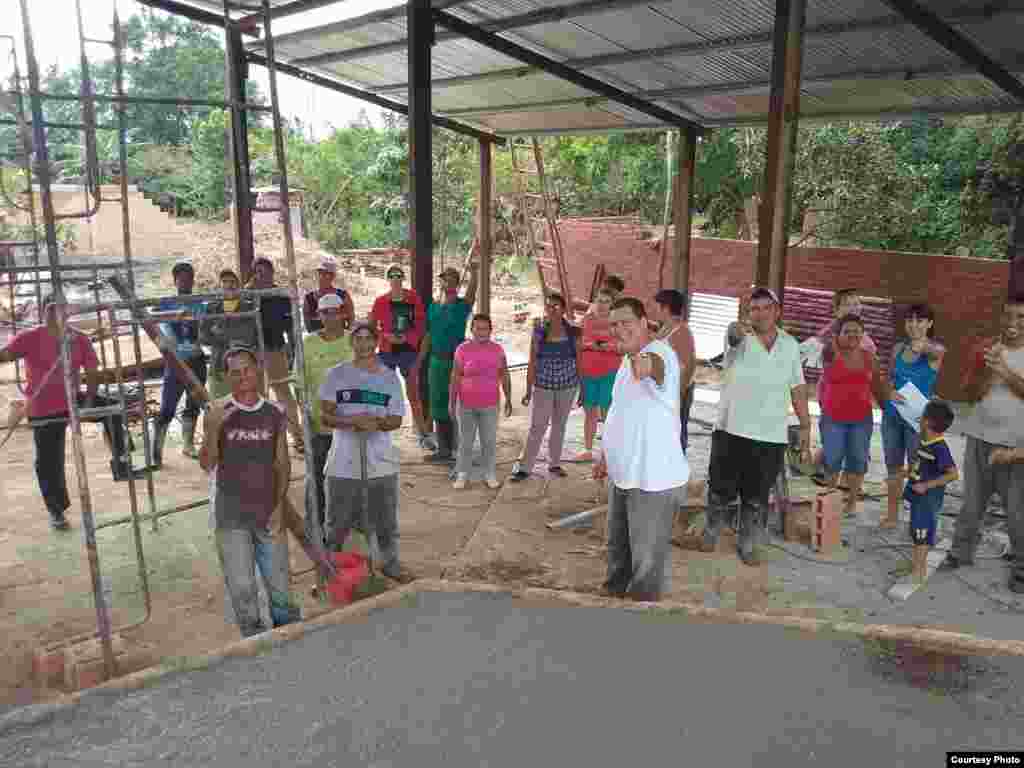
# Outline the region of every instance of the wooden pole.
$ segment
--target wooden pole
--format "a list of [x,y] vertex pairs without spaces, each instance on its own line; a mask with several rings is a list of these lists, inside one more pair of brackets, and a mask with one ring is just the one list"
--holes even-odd
[[490,314],[491,308],[492,226],[493,216],[492,211],[493,187],[492,150],[491,142],[481,139],[479,143],[479,181],[478,204],[478,237],[479,267],[478,306],[481,313]]
[[755,283],[772,288],[782,300],[784,289],[793,174],[799,116],[806,0],[777,0],[772,63],[769,125],[763,200],[760,216],[758,254]]
[[687,297],[687,307],[690,287],[692,227],[692,203],[695,174],[697,134],[693,128],[680,132],[679,141],[677,183],[675,205],[674,272],[673,286]]

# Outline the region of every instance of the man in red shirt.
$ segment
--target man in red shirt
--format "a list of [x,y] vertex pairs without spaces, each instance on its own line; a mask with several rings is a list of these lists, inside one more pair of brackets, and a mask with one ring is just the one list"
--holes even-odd
[[[60,308],[53,296],[45,296],[41,306],[43,325],[18,333],[0,352],[0,364],[22,359],[25,365],[27,382],[26,393],[29,422],[33,428],[36,456],[35,466],[39,488],[49,512],[52,526],[60,531],[69,528],[65,513],[70,506],[66,475],[66,433],[69,409],[65,388],[65,377],[60,364],[60,310],[66,321],[66,309]],[[64,323],[71,337],[70,354],[74,391],[79,392],[81,368],[86,370],[85,394],[78,394],[78,406],[86,408],[113,404],[112,400],[97,395],[98,383],[98,359],[88,337]],[[122,418],[116,415],[103,417],[103,424],[113,455],[111,466],[115,481],[126,480],[131,473],[130,464],[125,451],[124,426]]]
[[400,265],[394,264],[387,267],[386,274],[391,290],[375,299],[369,318],[378,330],[380,362],[393,370],[399,370],[405,383],[406,392],[420,438],[421,447],[428,448],[429,427],[424,416],[420,392],[419,379],[420,371],[417,364],[419,346],[426,330],[426,314],[423,302],[414,290],[403,288],[404,272]]

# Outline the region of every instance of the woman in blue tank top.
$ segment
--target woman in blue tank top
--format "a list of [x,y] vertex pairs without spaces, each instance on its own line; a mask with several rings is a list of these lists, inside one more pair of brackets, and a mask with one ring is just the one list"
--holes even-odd
[[882,433],[884,454],[888,475],[887,480],[888,502],[887,513],[881,522],[881,528],[893,528],[897,526],[905,479],[905,468],[914,458],[918,445],[918,433],[900,416],[893,403],[903,398],[896,391],[911,382],[927,399],[932,397],[945,351],[944,347],[932,338],[934,331],[934,312],[927,304],[915,304],[909,307],[904,319],[905,335],[894,347],[888,375],[889,397],[883,404]]

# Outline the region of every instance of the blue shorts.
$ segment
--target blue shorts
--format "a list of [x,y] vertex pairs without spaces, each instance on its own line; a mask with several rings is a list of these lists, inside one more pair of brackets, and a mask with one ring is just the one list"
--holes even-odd
[[404,378],[408,379],[411,370],[415,364],[418,356],[417,352],[411,348],[400,352],[378,352],[378,360],[384,365],[393,370],[399,370]]
[[822,414],[819,420],[819,427],[825,458],[825,467],[828,474],[837,474],[842,471],[857,475],[867,474],[870,452],[870,443],[873,431],[873,421],[870,417],[860,422],[837,422]]
[[937,525],[937,518],[942,506],[944,498],[944,488],[934,488],[921,495],[914,493],[908,482],[905,490],[904,498],[910,501],[910,536],[915,545],[927,544],[934,547]]
[[883,409],[881,428],[884,459],[890,474],[900,471],[915,460],[919,439],[918,433],[900,416],[890,413],[887,409]]
[[585,409],[600,408],[606,410],[611,406],[612,394],[617,371],[612,371],[611,373],[600,377],[582,377],[583,405]]

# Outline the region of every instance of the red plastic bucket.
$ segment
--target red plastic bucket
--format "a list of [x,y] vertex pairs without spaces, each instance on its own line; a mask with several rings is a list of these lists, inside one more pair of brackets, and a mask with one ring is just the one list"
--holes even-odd
[[327,585],[327,590],[332,602],[342,605],[346,605],[352,602],[355,589],[367,578],[369,571],[367,557],[357,552],[339,552],[331,556],[336,568],[336,575]]

